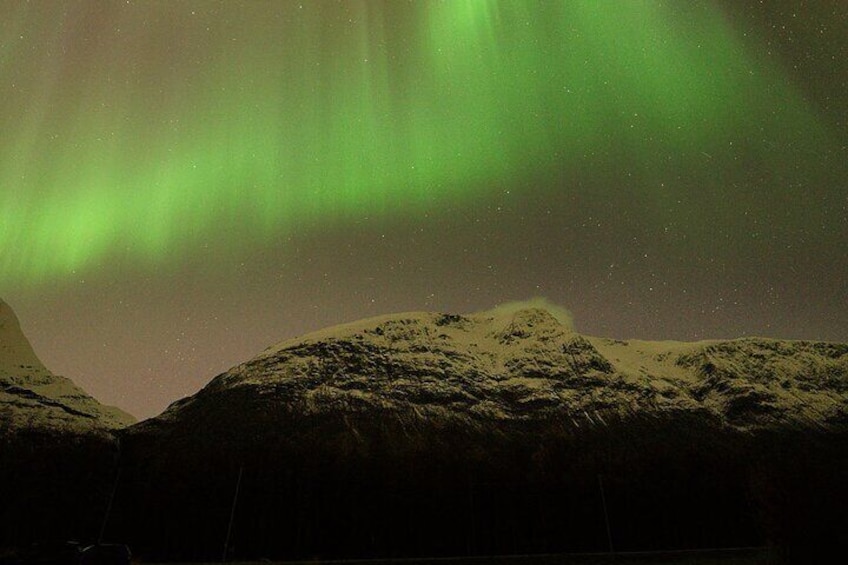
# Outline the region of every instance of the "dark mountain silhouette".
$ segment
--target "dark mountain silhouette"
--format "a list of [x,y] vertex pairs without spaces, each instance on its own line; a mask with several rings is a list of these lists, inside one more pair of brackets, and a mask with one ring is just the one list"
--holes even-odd
[[[232,515],[230,555],[239,559],[537,553],[618,550],[775,545],[790,561],[809,562],[819,548],[845,542],[847,498],[844,477],[848,467],[848,344],[751,339],[691,343],[620,341],[582,336],[545,308],[515,308],[465,316],[425,313],[386,316],[328,329],[277,345],[216,378],[195,395],[172,404],[162,415],[122,431],[121,482],[109,531],[152,559],[219,560]],[[232,509],[237,482],[240,496]]]
[[45,539],[96,538],[105,501],[116,467],[118,444],[113,431],[134,422],[133,418],[119,409],[102,405],[68,379],[51,373],[38,358],[21,330],[17,317],[6,303],[0,300],[0,546],[21,545]]

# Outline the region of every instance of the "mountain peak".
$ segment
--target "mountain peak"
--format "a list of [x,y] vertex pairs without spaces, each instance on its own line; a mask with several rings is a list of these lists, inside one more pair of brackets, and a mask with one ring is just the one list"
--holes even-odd
[[565,324],[555,315],[547,309],[540,307],[529,307],[505,313],[495,312],[492,318],[492,324],[497,328],[495,332],[501,342],[508,342],[517,339],[535,338],[543,341],[565,336],[567,334],[573,333],[569,325]]
[[0,403],[4,407],[0,414],[0,427],[3,431],[24,430],[53,430],[86,431],[120,428],[133,423],[135,419],[117,408],[102,405],[67,378],[56,375],[49,371],[38,358],[21,328],[19,320],[10,306],[0,298]]
[[19,320],[10,306],[0,298],[0,375],[25,372],[30,373],[39,373],[47,371],[36,355],[30,343],[22,332]]
[[527,300],[503,303],[489,310],[478,313],[479,316],[488,317],[501,322],[505,321],[524,320],[550,323],[554,323],[570,330],[574,330],[573,317],[568,310],[542,297],[538,297]]

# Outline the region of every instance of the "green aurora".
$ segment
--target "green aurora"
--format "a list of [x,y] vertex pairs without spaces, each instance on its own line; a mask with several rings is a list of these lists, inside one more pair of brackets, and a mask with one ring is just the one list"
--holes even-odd
[[[0,131],[0,283],[6,286],[44,285],[110,262],[165,268],[203,245],[216,245],[224,255],[258,245],[280,245],[288,236],[368,216],[396,220],[486,200],[492,186],[531,176],[537,178],[573,168],[631,166],[639,179],[634,185],[663,224],[677,195],[662,185],[660,172],[671,153],[695,185],[732,165],[733,143],[777,174],[809,181],[821,172],[797,168],[796,152],[818,153],[835,142],[778,67],[759,51],[755,40],[737,33],[716,4],[636,0],[611,4],[598,1],[454,0],[439,2],[356,2],[253,3],[224,20],[208,10],[192,15],[187,3],[159,2],[104,7],[80,3],[61,11],[50,5],[4,4],[0,27]],[[100,26],[99,43],[81,31],[94,20]],[[609,184],[600,197],[618,199],[621,187]],[[719,214],[735,204],[715,199]],[[791,221],[808,222],[801,211]]]

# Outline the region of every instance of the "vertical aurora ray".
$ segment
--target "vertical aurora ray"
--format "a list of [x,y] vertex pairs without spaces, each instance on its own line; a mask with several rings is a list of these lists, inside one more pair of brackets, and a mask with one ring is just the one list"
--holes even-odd
[[[715,6],[690,6],[684,19],[675,3],[643,0],[609,3],[472,0],[404,4],[360,1],[269,4],[149,3],[98,10],[101,4],[70,2],[63,9],[3,5],[0,53],[3,140],[0,144],[0,283],[41,284],[113,260],[165,265],[210,240],[233,251],[259,243],[271,244],[288,234],[362,216],[394,217],[487,198],[487,186],[551,168],[569,168],[604,150],[611,139],[647,172],[661,166],[659,154],[674,152],[691,161],[693,173],[707,175],[701,153],[717,154],[730,140],[758,135],[779,105],[780,119],[809,144],[825,143],[813,116],[779,75],[740,40]],[[766,158],[778,166],[787,156],[771,149]],[[657,202],[676,197],[654,189]]]

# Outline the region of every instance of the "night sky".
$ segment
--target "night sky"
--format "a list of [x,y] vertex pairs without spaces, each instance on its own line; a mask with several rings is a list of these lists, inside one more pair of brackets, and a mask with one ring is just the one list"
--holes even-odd
[[0,6],[0,294],[16,311],[37,353],[52,371],[69,377],[102,401],[146,418],[273,343],[328,325],[395,311],[475,312],[503,302],[542,296],[570,310],[581,333],[622,338],[690,340],[750,336],[848,341],[848,4],[844,0],[786,1],[515,0],[377,1],[1,1]]

